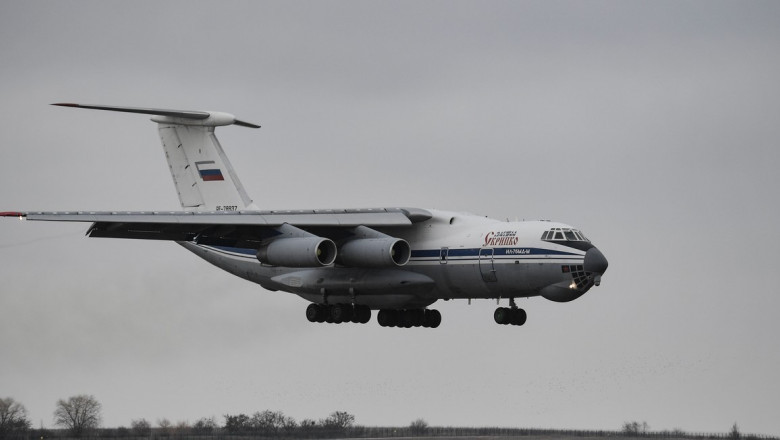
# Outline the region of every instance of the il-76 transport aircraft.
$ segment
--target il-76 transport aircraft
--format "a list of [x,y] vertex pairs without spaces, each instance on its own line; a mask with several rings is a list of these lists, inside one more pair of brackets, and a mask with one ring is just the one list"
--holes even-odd
[[515,305],[515,298],[538,296],[557,302],[570,302],[599,284],[608,264],[606,258],[579,230],[565,224],[546,221],[505,222],[478,216],[429,209],[409,208],[339,209],[284,211],[260,210],[249,197],[214,134],[215,127],[231,125],[260,128],[226,113],[72,104],[53,104],[58,106],[147,114],[156,122],[168,164],[183,210],[172,212],[1,212],[2,216],[44,221],[91,222],[87,235],[93,237],[123,238],[174,241],[211,264],[272,291],[279,290],[295,294],[310,302],[305,313],[310,322],[367,323],[376,309],[378,323],[385,327],[438,327],[442,319],[438,310],[427,308],[439,300],[483,298],[509,300],[509,307],[496,308],[493,319],[499,324],[524,325],[527,313]]

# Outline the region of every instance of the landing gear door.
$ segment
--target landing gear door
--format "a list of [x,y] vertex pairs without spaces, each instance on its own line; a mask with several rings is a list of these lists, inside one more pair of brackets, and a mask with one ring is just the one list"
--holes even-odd
[[481,274],[483,281],[488,282],[496,282],[497,278],[495,269],[494,264],[494,248],[481,248],[479,254],[479,265]]

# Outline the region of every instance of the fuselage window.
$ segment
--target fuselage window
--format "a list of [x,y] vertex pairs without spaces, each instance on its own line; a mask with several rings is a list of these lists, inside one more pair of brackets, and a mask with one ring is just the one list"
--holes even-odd
[[563,240],[564,238],[562,232],[558,231],[556,231],[554,237],[555,240]]
[[570,241],[575,241],[577,240],[575,236],[570,230],[566,230],[565,233],[566,239]]

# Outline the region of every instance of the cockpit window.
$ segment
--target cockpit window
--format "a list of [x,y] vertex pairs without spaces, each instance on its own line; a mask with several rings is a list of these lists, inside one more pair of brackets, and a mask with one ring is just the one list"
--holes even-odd
[[581,242],[591,242],[579,230],[567,228],[552,228],[542,234],[541,240],[548,241],[558,241]]

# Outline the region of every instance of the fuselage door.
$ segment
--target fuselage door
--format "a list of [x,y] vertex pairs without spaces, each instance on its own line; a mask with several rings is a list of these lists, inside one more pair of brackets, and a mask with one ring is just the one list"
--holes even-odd
[[440,251],[440,264],[447,264],[448,252],[448,248],[446,247],[442,247]]
[[479,265],[481,274],[483,281],[488,282],[496,282],[497,278],[493,260],[494,256],[494,248],[481,248],[479,254]]

